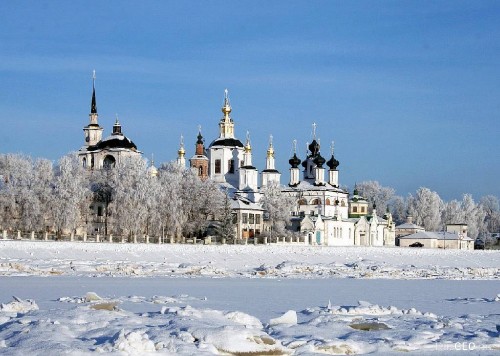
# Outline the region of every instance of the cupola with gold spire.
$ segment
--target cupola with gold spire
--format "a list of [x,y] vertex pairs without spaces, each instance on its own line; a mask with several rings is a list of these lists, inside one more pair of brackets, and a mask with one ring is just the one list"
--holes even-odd
[[180,138],[180,146],[178,152],[177,164],[181,167],[185,168],[186,166],[185,154],[184,141],[183,135],[181,135]]
[[252,149],[250,141],[250,135],[248,131],[247,130],[246,141],[244,148],[244,154],[243,167],[247,167],[256,168],[252,166]]
[[154,158],[153,153],[151,157],[150,165],[147,170],[149,176],[153,178],[153,177],[157,177],[159,173],[158,174],[158,170],[156,167],[154,163]]
[[250,135],[247,130],[246,144],[245,142],[243,157],[243,164],[239,170],[240,174],[239,183],[239,190],[246,189],[257,190],[257,179],[258,173],[256,168],[252,164],[252,149],[250,141]]
[[222,109],[223,116],[219,123],[220,131],[220,138],[234,138],[234,123],[230,115],[232,110],[227,89],[225,89],[224,101]]
[[274,136],[270,135],[269,140],[269,145],[267,150],[266,159],[266,168],[262,172],[262,186],[266,186],[272,182],[279,184],[280,182],[280,173],[275,167],[275,160],[274,153],[275,153],[273,145],[273,137]]
[[240,186],[240,169],[244,164],[244,160],[245,148],[242,142],[235,137],[234,130],[234,122],[230,115],[232,111],[227,88],[224,93],[224,100],[222,108],[223,117],[219,121],[219,137],[214,140],[210,143],[207,155],[209,159],[209,175],[216,183],[227,183],[236,188]]

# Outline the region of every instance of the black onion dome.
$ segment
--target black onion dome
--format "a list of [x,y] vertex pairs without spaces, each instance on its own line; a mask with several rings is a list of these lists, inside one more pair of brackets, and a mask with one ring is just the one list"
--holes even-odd
[[317,166],[321,168],[326,161],[321,155],[318,151],[318,153],[316,157],[315,157],[313,161]]
[[203,144],[204,143],[203,140],[203,136],[201,134],[201,132],[200,132],[197,137],[197,142],[195,143],[199,144]]
[[313,156],[317,155],[319,152],[320,146],[318,142],[314,139],[309,145],[308,147]]
[[289,165],[290,164],[292,168],[298,168],[299,164],[300,166],[301,161],[297,156],[295,152],[294,155],[289,161]]
[[210,147],[217,146],[221,146],[240,147],[244,147],[240,140],[233,138],[219,138],[215,140],[210,144]]
[[327,163],[327,166],[332,170],[336,170],[340,163],[339,161],[335,159],[333,153],[330,159]]
[[105,149],[124,149],[137,150],[137,146],[128,138],[122,135],[114,135],[116,136],[111,136],[99,142],[95,145],[88,148],[88,150]]

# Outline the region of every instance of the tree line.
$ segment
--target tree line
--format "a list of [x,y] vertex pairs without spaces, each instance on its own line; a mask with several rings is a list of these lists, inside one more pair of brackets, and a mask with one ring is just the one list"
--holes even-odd
[[[218,184],[209,179],[203,181],[191,170],[180,167],[174,163],[165,163],[159,167],[157,176],[153,177],[147,167],[147,162],[141,157],[124,159],[112,169],[106,169],[89,171],[83,168],[76,152],[63,157],[56,163],[46,159],[38,159],[18,154],[0,154],[0,229],[29,232],[43,232],[50,231],[60,235],[65,231],[75,232],[89,229],[96,214],[91,208],[97,204],[104,209],[102,215],[105,222],[109,221],[104,233],[131,237],[144,235],[170,237],[178,239],[203,233],[211,221],[218,220],[219,234],[229,240],[234,224],[234,217],[226,191],[222,191]],[[497,196],[488,195],[475,202],[471,194],[464,194],[462,200],[453,200],[446,202],[439,197],[438,193],[424,187],[405,197],[396,195],[393,188],[381,186],[377,181],[365,181],[356,185],[359,194],[366,198],[371,206],[375,205],[379,216],[390,210],[396,224],[404,223],[408,215],[412,215],[414,223],[430,231],[440,231],[448,223],[467,223],[470,238],[482,237],[494,232],[500,232],[500,205]],[[275,233],[283,235],[295,202],[281,193],[279,185],[270,185],[263,190],[262,206],[266,211],[268,224]]]
[[396,224],[404,223],[408,215],[413,216],[413,222],[429,231],[441,231],[446,224],[457,224],[464,223],[468,225],[468,235],[472,238],[482,237],[487,239],[488,233],[500,233],[500,205],[498,197],[491,195],[483,196],[477,203],[470,194],[464,194],[461,201],[455,199],[447,202],[442,199],[437,192],[425,187],[419,188],[415,194],[410,194],[406,197],[396,195],[394,188],[381,186],[378,181],[365,181],[356,185],[359,194],[366,198],[371,206],[375,204],[377,211],[383,213],[388,209],[391,213]]
[[97,203],[102,209],[102,219],[109,222],[106,233],[130,237],[143,235],[179,238],[196,235],[205,230],[210,221],[227,212],[224,208],[225,194],[216,183],[210,180],[201,181],[195,172],[181,168],[175,164],[167,163],[159,167],[157,176],[152,177],[143,158],[125,158],[115,168],[89,171],[83,168],[77,154],[73,153],[63,157],[55,164],[46,159],[34,159],[28,156],[17,154],[0,154],[0,229],[42,232],[50,231],[60,235],[64,232],[86,231],[91,225],[96,213],[93,208]]

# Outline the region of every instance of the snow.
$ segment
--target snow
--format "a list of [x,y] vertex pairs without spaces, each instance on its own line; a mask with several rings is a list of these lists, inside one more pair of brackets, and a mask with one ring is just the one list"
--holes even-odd
[[21,276],[34,275],[47,276],[62,275],[85,276],[131,276],[135,277],[158,276],[180,277],[191,276],[229,277],[308,278],[370,278],[409,279],[413,278],[474,279],[500,279],[500,254],[496,251],[471,251],[406,248],[334,247],[318,247],[298,245],[207,245],[100,243],[0,240],[0,275],[9,276]]
[[327,248],[289,245],[255,246],[230,245],[220,246],[18,241],[2,240],[0,246],[0,354],[5,355],[83,355],[96,352],[126,355],[221,355],[395,354],[403,352],[446,355],[458,351],[470,351],[474,354],[493,355],[500,351],[500,281],[500,254],[495,251],[473,251],[388,248]]
[[297,323],[297,315],[296,311],[292,310],[290,310],[281,316],[277,318],[270,319],[269,324],[270,326],[281,325],[296,325]]

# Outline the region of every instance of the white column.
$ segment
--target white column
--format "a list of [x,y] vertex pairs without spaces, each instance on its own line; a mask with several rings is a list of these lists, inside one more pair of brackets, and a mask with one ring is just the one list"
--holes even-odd
[[299,183],[299,179],[300,173],[299,168],[290,168],[290,184],[291,186],[295,185]]

